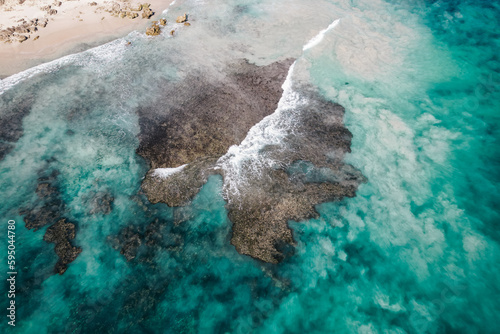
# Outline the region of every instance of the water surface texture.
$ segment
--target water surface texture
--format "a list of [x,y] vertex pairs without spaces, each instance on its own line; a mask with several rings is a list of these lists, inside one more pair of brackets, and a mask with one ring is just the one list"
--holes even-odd
[[[177,0],[165,15],[171,23],[178,14],[189,13],[191,27],[170,23],[161,35],[151,39],[139,31],[100,47],[59,59],[0,81],[0,207],[2,240],[7,240],[7,219],[16,220],[17,308],[15,333],[476,333],[497,333],[500,320],[500,216],[498,208],[500,185],[500,41],[499,30],[500,6],[499,1],[401,1],[395,0],[223,1]],[[259,67],[287,59],[295,59],[278,111],[254,125],[240,145],[231,147],[220,161],[226,175],[211,175],[192,201],[182,208],[149,203],[140,185],[151,165],[138,154],[140,127],[138,109],[169,96],[169,88],[197,76],[203,82],[223,82],[225,69],[243,58]],[[291,85],[313,87],[324,99],[345,107],[343,122],[352,135],[350,153],[342,154],[342,161],[364,175],[354,197],[317,205],[318,218],[289,223],[296,244],[282,263],[268,264],[238,253],[231,244],[232,224],[228,217],[228,194],[245,188],[245,181],[260,177],[261,166],[274,166],[265,153],[268,147],[278,147],[295,126],[284,113],[301,103]],[[59,259],[54,244],[43,241],[50,224],[28,230],[29,213],[43,208],[47,222],[62,219],[74,224],[76,233],[70,244],[82,250],[60,275],[53,271]],[[287,171],[310,183],[340,179],[327,168],[316,168],[306,161],[297,161]],[[7,272],[7,247],[0,252],[1,271]],[[5,311],[8,299],[2,298],[0,305]]]

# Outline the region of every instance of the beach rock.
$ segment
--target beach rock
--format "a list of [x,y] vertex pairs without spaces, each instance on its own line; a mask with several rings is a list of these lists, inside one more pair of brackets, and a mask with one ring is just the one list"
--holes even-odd
[[21,43],[27,40],[28,38],[27,36],[21,35],[19,36],[17,36],[18,43],[19,42]]
[[122,10],[119,14],[120,19],[121,18],[125,18],[127,15],[127,13],[123,11]]
[[46,12],[50,15],[54,15],[57,14],[57,10],[55,9],[51,9]]
[[131,9],[129,10],[136,11],[141,11],[143,9],[143,5],[141,4],[139,4],[135,7],[131,7]]
[[53,5],[54,3],[54,5],[59,7],[63,4],[62,3],[61,1],[54,1]]
[[187,14],[182,15],[184,16],[178,16],[176,20],[177,23],[182,23],[187,21]]
[[17,26],[14,31],[19,34],[28,33],[29,33],[29,29],[27,27],[23,26]]
[[77,256],[81,253],[82,249],[78,247],[73,246],[70,241],[74,239],[76,234],[76,228],[74,224],[65,220],[67,219],[61,219],[48,228],[43,239],[47,242],[55,244],[55,251],[59,258],[54,268],[55,272],[61,275],[67,270],[68,264],[75,260]]
[[167,20],[163,18],[162,17],[159,21],[159,23],[163,26],[165,26],[167,24]]
[[96,2],[93,2],[89,3],[89,6],[97,6],[97,3]]
[[38,40],[40,36],[35,36],[37,37],[34,37],[33,41],[34,41]]
[[158,25],[154,24],[153,26],[146,29],[146,35],[152,36],[159,35],[161,32],[160,27]]
[[143,9],[142,18],[144,18],[148,19],[154,15],[154,13],[149,7],[148,5],[148,7],[144,7]]

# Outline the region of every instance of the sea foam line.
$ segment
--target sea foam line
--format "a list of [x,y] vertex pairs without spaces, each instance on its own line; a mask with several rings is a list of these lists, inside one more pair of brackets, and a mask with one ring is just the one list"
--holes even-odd
[[307,50],[319,44],[323,39],[326,33],[337,26],[340,21],[340,19],[336,19],[338,20],[333,21],[327,28],[321,31],[307,43],[303,46],[303,51]]
[[184,165],[178,167],[172,168],[156,168],[153,173],[153,176],[159,177],[164,179],[174,174],[179,172],[184,169],[187,165],[188,164],[184,164]]

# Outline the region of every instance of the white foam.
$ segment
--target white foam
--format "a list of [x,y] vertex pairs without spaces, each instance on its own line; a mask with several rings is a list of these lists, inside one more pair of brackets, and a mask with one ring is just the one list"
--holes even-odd
[[175,0],[173,1],[169,4],[169,5],[162,13],[162,15],[167,15],[168,12],[171,6],[173,6],[176,2],[176,0]]
[[172,168],[158,168],[154,170],[153,175],[154,176],[162,178],[167,178],[174,174],[179,172],[184,169],[187,165],[188,164],[184,164],[184,165],[178,167]]
[[303,51],[307,50],[319,44],[323,39],[326,33],[332,29],[337,26],[340,21],[340,19],[336,19],[338,20],[333,21],[327,28],[321,31],[314,37],[305,45],[303,47]]
[[126,43],[124,38],[120,38],[103,45],[78,53],[69,55],[34,67],[8,77],[0,81],[0,95],[17,84],[26,80],[40,73],[50,73],[58,70],[62,67],[70,64],[84,67],[97,73],[101,73],[104,66],[121,59],[126,50]]
[[252,178],[260,176],[263,168],[267,168],[276,164],[275,161],[267,157],[262,151],[267,145],[281,146],[284,138],[293,129],[294,123],[294,119],[292,111],[306,102],[298,93],[293,90],[293,82],[292,77],[294,70],[295,62],[290,68],[286,79],[282,86],[283,92],[282,96],[274,113],[266,117],[250,129],[245,139],[238,145],[234,145],[230,147],[227,153],[218,160],[218,168],[223,169],[225,173],[224,190],[223,188],[224,197],[229,200],[229,194],[236,195],[240,194],[240,189],[244,189],[248,181]]

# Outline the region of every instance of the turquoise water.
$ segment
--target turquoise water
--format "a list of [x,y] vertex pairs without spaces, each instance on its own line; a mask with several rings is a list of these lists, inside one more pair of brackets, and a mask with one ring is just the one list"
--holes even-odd
[[[499,3],[474,1],[339,1],[281,2],[239,1],[209,4],[197,1],[184,1],[171,6],[169,16],[190,12],[194,21],[189,29],[180,28],[175,39],[164,35],[150,40],[138,33],[83,54],[73,56],[0,82],[0,110],[2,115],[24,104],[29,111],[22,121],[23,134],[0,163],[1,219],[16,219],[18,282],[16,332],[25,333],[116,333],[158,332],[176,333],[496,333],[500,314],[499,190],[500,186],[500,114]],[[225,61],[242,57],[264,64],[286,56],[297,57],[296,76],[317,86],[325,97],[346,107],[345,122],[353,137],[351,152],[345,159],[367,177],[354,198],[318,206],[319,218],[303,222],[290,222],[297,244],[296,254],[279,265],[267,265],[238,254],[230,244],[231,230],[222,193],[222,178],[213,176],[188,207],[178,208],[149,204],[139,191],[141,179],[148,170],[147,163],[135,153],[139,129],[136,109],[161,93],[163,80],[182,80],[190,71],[201,69],[215,76]],[[27,230],[18,211],[36,201],[37,178],[49,175],[58,170],[57,185],[65,205],[64,216],[78,225],[75,244],[84,250],[63,275],[53,275],[54,245],[43,241],[44,230]],[[159,227],[157,246],[141,246],[135,259],[128,262],[113,246],[112,238],[128,225],[143,234],[154,221]],[[91,213],[91,196],[98,192],[110,193],[114,199],[110,214]],[[316,46],[302,52],[302,46],[336,19],[341,19]],[[311,180],[335,177],[304,164],[293,166]],[[6,251],[0,253],[0,263],[6,263]],[[6,224],[2,224],[1,235],[6,235]]]

